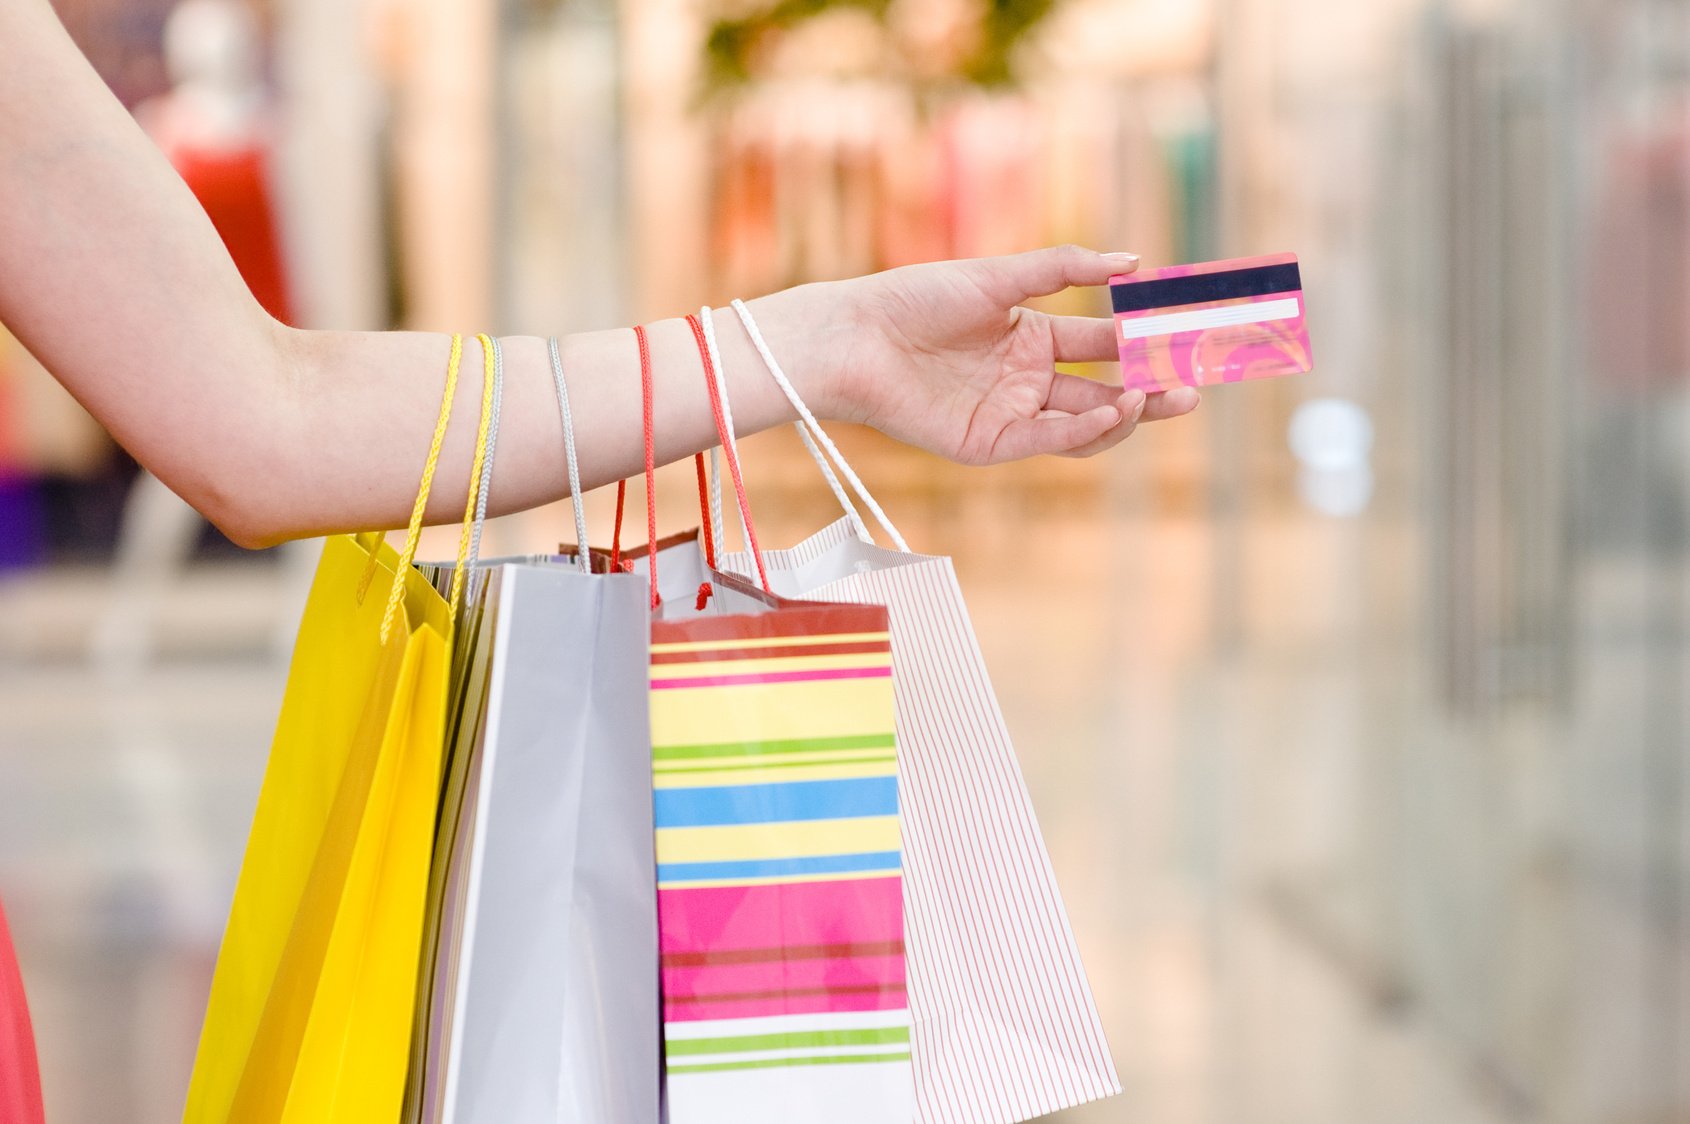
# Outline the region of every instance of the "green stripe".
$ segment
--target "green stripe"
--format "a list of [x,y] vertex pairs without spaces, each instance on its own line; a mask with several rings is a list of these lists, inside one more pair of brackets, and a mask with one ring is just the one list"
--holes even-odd
[[777,1032],[765,1034],[708,1038],[667,1040],[666,1047],[667,1056],[713,1054],[795,1048],[809,1048],[908,1043],[910,1039],[909,1026],[844,1030],[825,1030],[802,1032]]
[[758,769],[778,769],[783,768],[886,763],[896,762],[896,753],[839,758],[828,756],[821,756],[793,761],[716,765],[718,764],[658,767],[653,770],[658,775],[693,774]]
[[655,760],[668,760],[747,756],[805,752],[820,752],[853,749],[891,749],[895,747],[894,735],[890,733],[827,738],[797,739],[693,745],[655,746],[653,753]]
[[894,1053],[781,1058],[667,1067],[667,1074],[672,1075],[781,1067],[861,1064],[909,1061],[911,1056],[908,1051]]

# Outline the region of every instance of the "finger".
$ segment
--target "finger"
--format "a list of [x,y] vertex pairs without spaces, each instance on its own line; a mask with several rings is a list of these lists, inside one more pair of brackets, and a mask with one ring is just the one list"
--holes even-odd
[[1115,336],[1115,321],[1111,318],[1072,316],[1050,316],[1049,321],[1055,358],[1058,362],[1098,362],[1117,359],[1120,353]]
[[1113,405],[1107,405],[1079,414],[1047,414],[1036,418],[1016,420],[1005,427],[993,448],[990,461],[995,464],[1043,455],[1060,454],[1085,447],[1101,439],[1110,431],[1122,425],[1123,419],[1120,409]]
[[[1102,406],[1116,403],[1124,395],[1119,381],[1108,383],[1079,376],[1057,373],[1053,378],[1045,405],[1047,409],[1076,414]],[[1143,398],[1142,392],[1135,391],[1139,398]]]
[[969,264],[982,288],[1007,307],[1017,305],[1033,297],[1053,294],[1074,286],[1093,286],[1105,284],[1110,277],[1136,270],[1140,259],[1132,253],[1102,253],[1071,245],[1066,245],[999,257],[977,259]]
[[1084,458],[1094,456],[1113,448],[1123,442],[1133,434],[1144,419],[1145,401],[1140,393],[1135,391],[1121,396],[1118,407],[1122,411],[1123,422],[1093,441],[1079,447],[1064,451],[1060,455],[1073,458]]
[[1197,408],[1201,400],[1200,392],[1195,387],[1179,387],[1170,391],[1150,395],[1144,413],[1143,420],[1150,421],[1166,420],[1188,414]]

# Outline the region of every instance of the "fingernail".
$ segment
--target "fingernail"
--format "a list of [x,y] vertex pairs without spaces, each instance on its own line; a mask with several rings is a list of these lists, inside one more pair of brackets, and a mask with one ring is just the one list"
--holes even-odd
[[1136,253],[1126,252],[1109,252],[1102,255],[1108,258],[1118,260],[1129,263],[1137,263],[1140,259]]

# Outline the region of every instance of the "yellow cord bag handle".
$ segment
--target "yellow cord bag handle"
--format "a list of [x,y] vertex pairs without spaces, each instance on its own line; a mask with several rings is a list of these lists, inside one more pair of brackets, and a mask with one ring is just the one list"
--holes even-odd
[[[419,543],[424,518],[445,435],[450,421],[462,359],[463,339],[462,334],[453,334],[446,381],[440,408],[388,599],[380,634],[383,645],[388,641],[394,619],[404,596],[405,578],[413,563]],[[462,525],[450,599],[451,617],[455,619],[461,602],[465,567],[476,514],[476,501],[485,464],[494,385],[494,357],[491,338],[481,333],[476,338],[482,347],[484,358],[484,387],[466,511]],[[373,551],[359,592],[361,599],[375,573],[376,556]]]

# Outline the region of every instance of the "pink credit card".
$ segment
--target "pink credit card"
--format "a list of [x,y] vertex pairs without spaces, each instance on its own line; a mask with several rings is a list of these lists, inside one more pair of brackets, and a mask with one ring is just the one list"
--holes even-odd
[[1110,282],[1125,388],[1155,393],[1185,385],[1197,387],[1310,372],[1313,366],[1298,260],[1294,253],[1162,268],[1115,276]]

